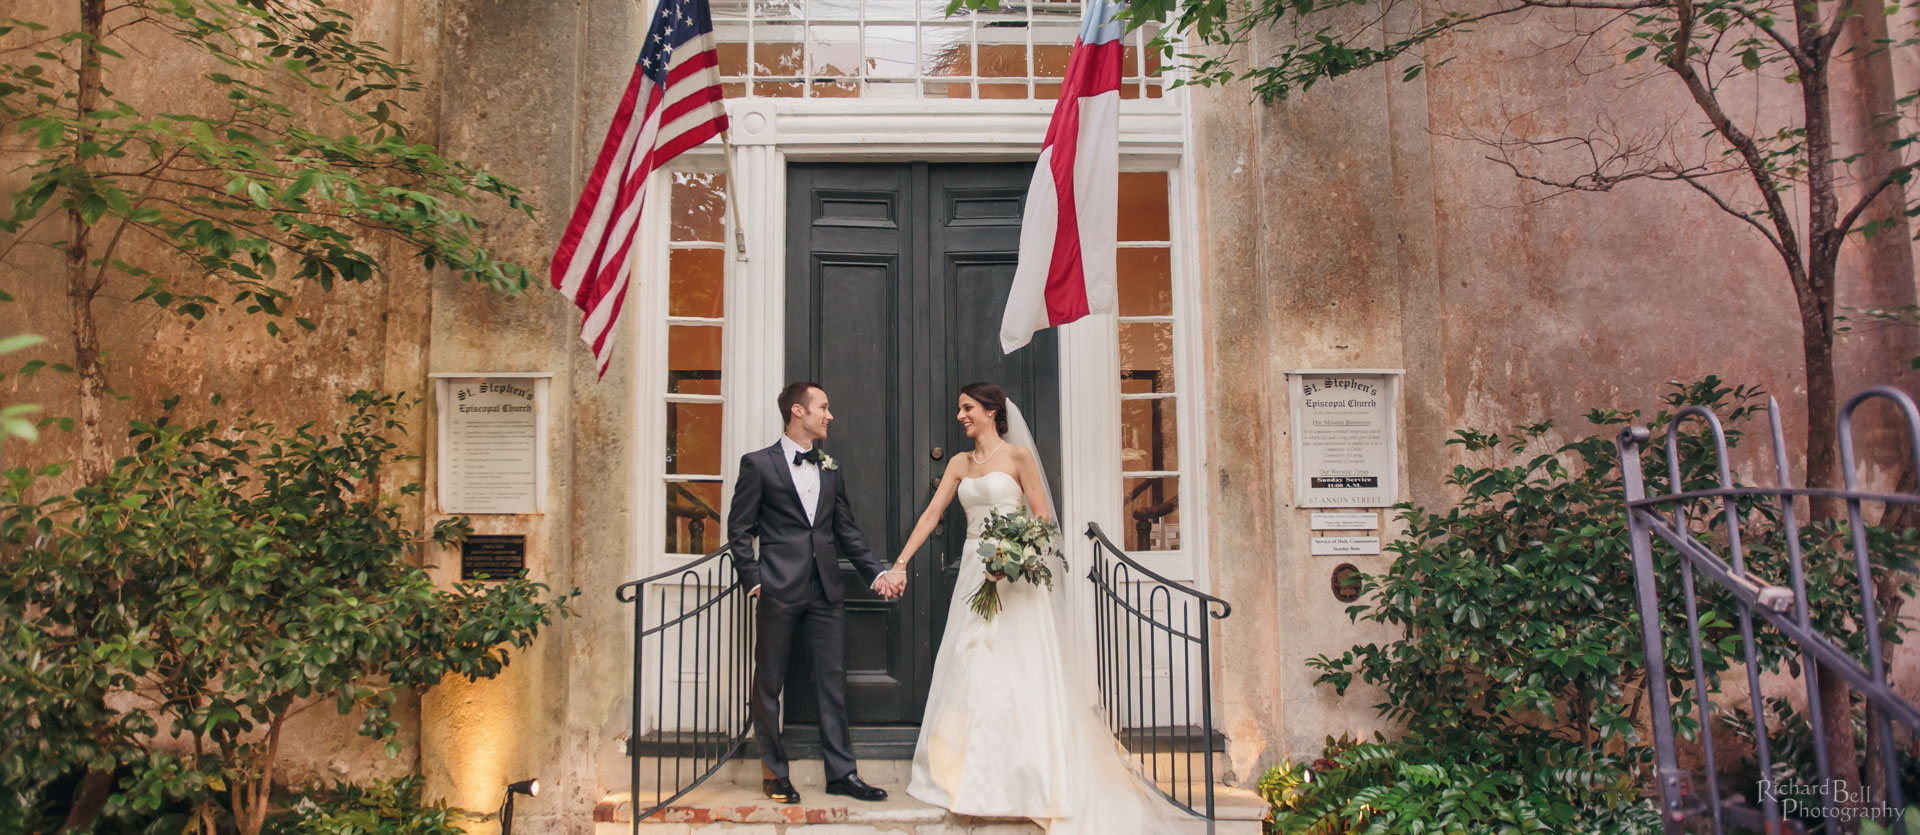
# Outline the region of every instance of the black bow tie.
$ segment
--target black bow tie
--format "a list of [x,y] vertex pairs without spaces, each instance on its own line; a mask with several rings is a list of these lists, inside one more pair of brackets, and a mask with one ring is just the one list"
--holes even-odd
[[804,451],[798,451],[794,452],[792,460],[793,464],[798,465],[804,461],[811,462],[818,465],[821,459],[821,453],[817,448]]

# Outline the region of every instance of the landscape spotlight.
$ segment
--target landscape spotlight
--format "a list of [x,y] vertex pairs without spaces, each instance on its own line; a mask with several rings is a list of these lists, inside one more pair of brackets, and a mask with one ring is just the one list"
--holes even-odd
[[500,814],[501,826],[501,835],[512,835],[512,820],[514,805],[514,798],[516,794],[524,794],[530,797],[537,797],[540,791],[540,784],[538,778],[531,778],[509,784]]

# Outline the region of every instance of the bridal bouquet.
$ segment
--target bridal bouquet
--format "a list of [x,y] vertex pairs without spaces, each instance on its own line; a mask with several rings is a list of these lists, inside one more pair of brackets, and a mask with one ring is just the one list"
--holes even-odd
[[1022,508],[1010,513],[990,509],[980,538],[978,553],[989,575],[971,597],[970,608],[984,619],[991,620],[1000,610],[1002,605],[997,582],[992,575],[998,574],[1013,582],[1024,581],[1052,589],[1052,573],[1045,557],[1053,552],[1052,544],[1059,530],[1052,520],[1035,517]]

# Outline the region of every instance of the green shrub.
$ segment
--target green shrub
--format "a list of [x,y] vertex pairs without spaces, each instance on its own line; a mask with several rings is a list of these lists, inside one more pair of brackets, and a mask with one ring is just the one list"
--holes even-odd
[[[51,830],[45,811],[108,827],[141,826],[185,806],[193,831],[258,833],[274,811],[279,735],[287,717],[313,704],[330,704],[341,714],[359,713],[359,732],[398,752],[397,698],[455,675],[472,680],[494,677],[569,601],[526,579],[438,585],[418,563],[425,543],[454,544],[467,532],[466,519],[447,520],[426,533],[410,528],[381,479],[397,455],[402,405],[395,397],[359,392],[348,399],[355,412],[337,427],[301,426],[289,431],[251,420],[178,426],[168,418],[132,424],[133,449],[99,483],[38,499],[36,473],[8,469],[0,496],[0,724],[17,733],[0,752],[0,804],[43,814],[0,815],[0,832]],[[418,495],[419,486],[398,486],[399,496]]]
[[[1387,548],[1397,559],[1382,573],[1360,578],[1367,600],[1347,610],[1353,618],[1398,627],[1399,637],[1384,644],[1368,643],[1308,662],[1342,696],[1358,680],[1379,689],[1378,714],[1404,729],[1399,739],[1359,745],[1330,740],[1328,752],[1314,767],[1284,766],[1272,772],[1277,832],[1638,832],[1658,823],[1645,796],[1652,749],[1636,719],[1644,714],[1644,665],[1615,434],[1642,413],[1595,409],[1586,416],[1595,433],[1545,452],[1534,451],[1552,429],[1551,422],[1522,426],[1510,437],[1469,429],[1450,440],[1487,466],[1456,465],[1447,482],[1462,496],[1455,506],[1438,513],[1408,503],[1396,507],[1407,532]],[[1863,654],[1864,639],[1851,622],[1858,605],[1850,556],[1832,546],[1843,525],[1824,521],[1803,530],[1810,602],[1816,624]],[[1649,495],[1670,492],[1664,435],[1678,409],[1701,404],[1721,415],[1730,449],[1738,448],[1743,423],[1763,410],[1761,391],[1708,380],[1675,387],[1649,422],[1656,440],[1642,461]],[[1702,579],[1698,596],[1703,658],[1712,691],[1727,670],[1745,673],[1734,599]],[[1676,730],[1686,740],[1698,734],[1684,608],[1663,604],[1665,655]],[[1745,500],[1738,508],[1749,569],[1766,577],[1786,578],[1786,557],[1774,510],[1761,500]],[[1689,490],[1717,486],[1717,453],[1701,424],[1689,423],[1680,434],[1681,486]],[[1882,571],[1910,577],[1916,536],[1875,531]],[[1757,652],[1764,670],[1800,673],[1797,654],[1783,636],[1756,628]],[[1654,539],[1662,601],[1678,602],[1680,557]],[[1725,539],[1725,517],[1702,506],[1690,520],[1694,535],[1710,545]],[[1884,637],[1898,642],[1900,626],[1888,621]]]
[[429,804],[422,799],[423,778],[417,775],[366,786],[343,782],[325,790],[307,792],[291,805],[288,814],[273,821],[266,831],[267,835],[464,835],[457,822],[463,815],[440,800]]

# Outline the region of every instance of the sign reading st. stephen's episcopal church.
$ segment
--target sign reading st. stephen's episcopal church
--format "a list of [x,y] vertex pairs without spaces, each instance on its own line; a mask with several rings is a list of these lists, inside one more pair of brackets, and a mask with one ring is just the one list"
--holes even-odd
[[443,512],[459,514],[538,514],[543,480],[544,379],[521,377],[457,377],[440,379],[440,502]]
[[1292,441],[1295,476],[1295,498],[1297,507],[1389,507],[1397,500],[1397,371],[1367,370],[1304,370],[1288,372],[1290,385]]

